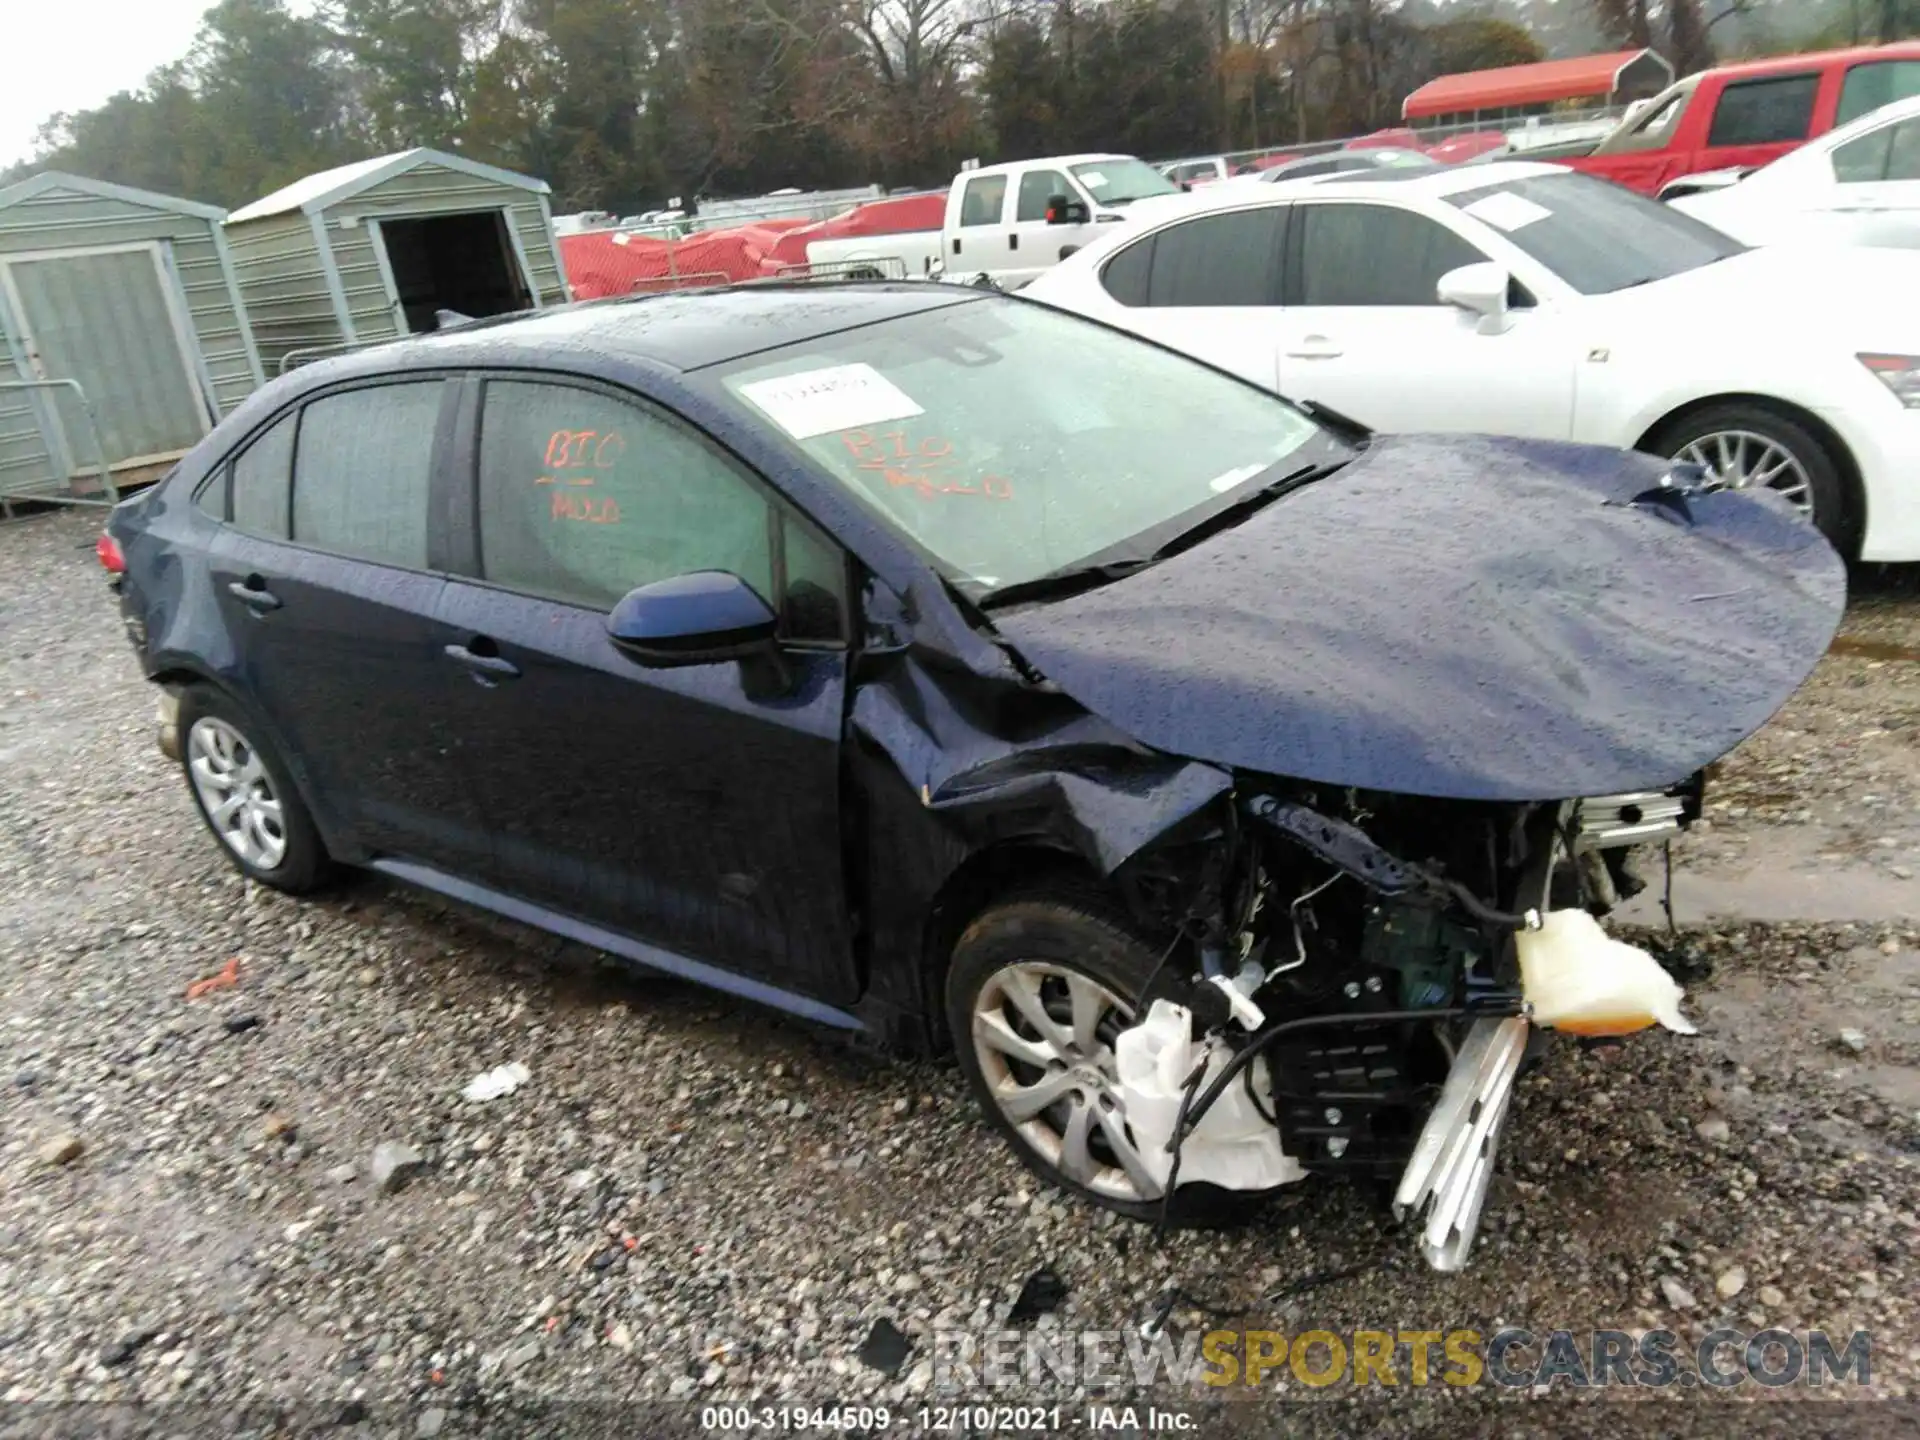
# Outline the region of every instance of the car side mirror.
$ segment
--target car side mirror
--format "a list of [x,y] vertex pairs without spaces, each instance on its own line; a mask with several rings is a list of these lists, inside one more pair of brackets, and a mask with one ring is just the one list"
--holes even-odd
[[1088,222],[1088,208],[1084,202],[1064,195],[1057,194],[1049,197],[1046,212],[1047,224],[1083,224]]
[[1440,301],[1479,316],[1478,331],[1483,334],[1498,334],[1510,329],[1509,300],[1511,277],[1506,268],[1491,262],[1481,262],[1457,268],[1443,275],[1437,283],[1437,296]]
[[605,626],[615,646],[645,666],[664,668],[746,658],[774,651],[777,622],[774,610],[746,581],[729,571],[696,571],[638,587],[627,594],[610,613]]

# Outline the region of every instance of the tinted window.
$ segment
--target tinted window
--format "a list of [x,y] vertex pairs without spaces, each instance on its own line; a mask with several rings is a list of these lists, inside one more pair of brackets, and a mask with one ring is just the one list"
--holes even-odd
[[1286,207],[1274,205],[1255,209],[1201,217],[1157,232],[1153,249],[1147,303],[1155,307],[1236,306],[1274,305],[1279,301],[1277,272]]
[[1768,144],[1805,140],[1810,130],[1818,76],[1811,73],[1735,83],[1725,87],[1715,112],[1707,142],[1709,147]]
[[445,384],[436,380],[389,385],[340,393],[311,402],[301,413],[295,469],[292,538],[297,542],[344,555],[415,569],[426,568],[428,496],[436,430]]
[[1591,176],[1567,173],[1518,179],[1451,194],[1445,200],[1492,227],[1581,294],[1597,294],[1664,279],[1739,253],[1744,247],[1731,238],[1672,207]]
[[1144,306],[1147,301],[1153,254],[1156,242],[1155,237],[1149,237],[1124,248],[1109,260],[1102,271],[1102,283],[1110,295],[1120,304],[1132,307]]
[[1072,197],[1073,193],[1065,177],[1057,171],[1028,171],[1022,178],[1018,189],[1016,220],[1021,221],[1045,221],[1050,198],[1056,195]]
[[250,444],[232,464],[232,523],[249,534],[284,539],[288,535],[290,479],[296,417],[288,414]]
[[1854,66],[1846,74],[1836,112],[1835,128],[1894,101],[1920,95],[1920,60],[1870,62]]
[[1475,247],[1426,216],[1384,206],[1347,203],[1297,207],[1297,222],[1304,227],[1299,252],[1299,304],[1311,306],[1421,306],[1438,304],[1437,283],[1448,271],[1486,259]]
[[770,604],[775,597],[768,502],[732,462],[691,432],[658,414],[598,393],[558,385],[502,381],[486,386],[480,453],[480,553],[483,578],[512,588],[598,609],[609,609],[636,586],[699,570],[727,570],[741,577]]
[[972,226],[998,224],[1001,218],[1007,182],[1005,175],[991,175],[969,180],[964,188],[959,222],[960,226]]
[[1895,127],[1888,126],[1869,132],[1835,148],[1830,158],[1836,180],[1841,183],[1876,183],[1886,178]]

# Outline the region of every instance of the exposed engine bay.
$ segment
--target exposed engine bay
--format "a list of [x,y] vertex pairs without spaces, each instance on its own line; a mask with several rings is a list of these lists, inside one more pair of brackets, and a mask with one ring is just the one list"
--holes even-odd
[[1239,787],[1218,825],[1140,854],[1118,873],[1139,912],[1171,935],[1166,959],[1148,987],[1135,1023],[1113,1046],[1127,1119],[1168,1205],[1183,1184],[1262,1192],[1315,1172],[1351,1171],[1398,1179],[1395,1211],[1420,1223],[1423,1254],[1439,1270],[1460,1269],[1472,1245],[1514,1083],[1540,1031],[1551,1027],[1587,1036],[1628,1034],[1657,1023],[1687,1034],[1678,986],[1648,953],[1608,938],[1596,919],[1645,887],[1634,859],[1675,836],[1700,813],[1701,779],[1670,790],[1545,804],[1513,804]]

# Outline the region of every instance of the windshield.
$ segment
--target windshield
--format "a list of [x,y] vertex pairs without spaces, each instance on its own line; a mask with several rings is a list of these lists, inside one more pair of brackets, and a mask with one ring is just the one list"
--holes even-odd
[[1280,398],[1178,355],[1033,302],[985,298],[822,337],[714,368],[727,401],[794,444],[831,477],[911,539],[951,581],[976,598],[1073,567],[1151,531],[1157,538],[1260,488],[1263,471],[1297,456],[1284,470],[1343,458],[1345,447]]
[[1570,172],[1505,181],[1447,195],[1447,202],[1499,232],[1582,295],[1608,293],[1684,273],[1740,253],[1746,247],[1706,224],[1657,201],[1590,176]]
[[1178,193],[1178,186],[1137,158],[1116,158],[1107,160],[1077,164],[1068,167],[1097,203],[1118,206],[1143,198]]

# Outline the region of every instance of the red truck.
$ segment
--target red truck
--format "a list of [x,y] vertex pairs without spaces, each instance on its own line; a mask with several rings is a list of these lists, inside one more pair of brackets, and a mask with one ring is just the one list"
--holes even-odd
[[1886,103],[1920,93],[1920,42],[1900,42],[1732,64],[1688,76],[1658,95],[1599,142],[1531,148],[1516,152],[1516,158],[1552,160],[1651,195],[1682,193],[1672,182],[1710,171],[1762,166],[1809,140]]

